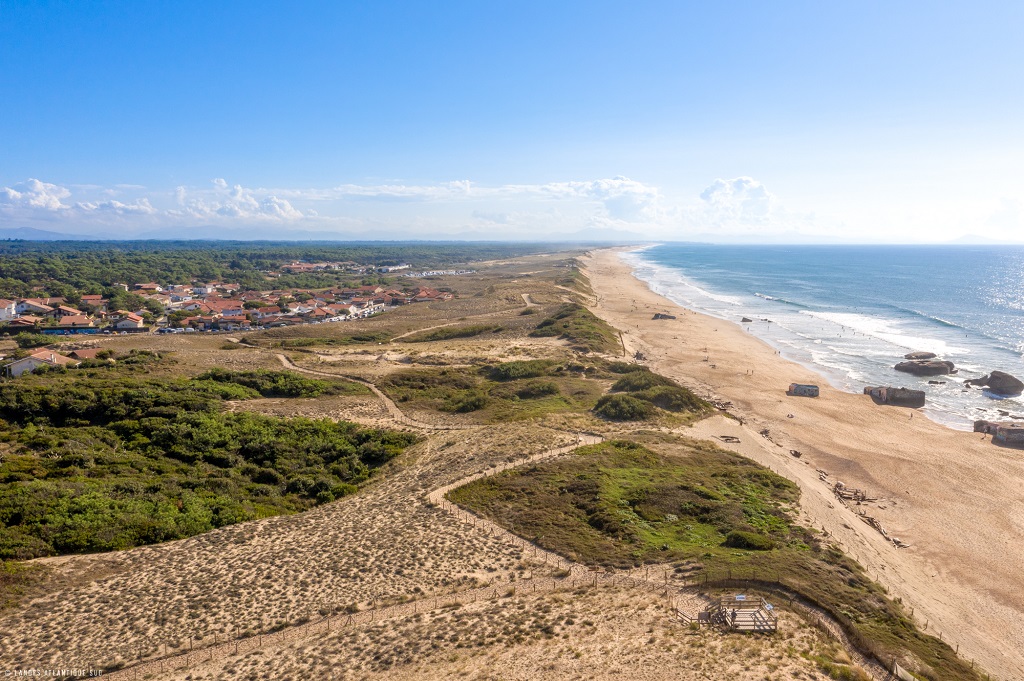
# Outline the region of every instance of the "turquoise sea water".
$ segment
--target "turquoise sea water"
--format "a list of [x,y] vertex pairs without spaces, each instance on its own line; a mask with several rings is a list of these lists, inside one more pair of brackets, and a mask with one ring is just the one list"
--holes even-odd
[[[996,399],[978,389],[964,390],[963,381],[997,369],[1024,378],[1024,247],[916,246],[723,246],[692,244],[666,244],[628,253],[622,256],[651,288],[682,306],[740,324],[742,316],[755,320],[742,326],[780,350],[782,355],[820,372],[836,388],[859,393],[865,385],[899,385],[927,390],[928,403],[924,410],[932,419],[959,429],[970,429],[974,419],[1024,418],[1024,398]],[[893,370],[893,365],[913,350],[930,351],[957,364],[959,374],[919,378]],[[946,381],[941,385],[929,384],[929,380]]]

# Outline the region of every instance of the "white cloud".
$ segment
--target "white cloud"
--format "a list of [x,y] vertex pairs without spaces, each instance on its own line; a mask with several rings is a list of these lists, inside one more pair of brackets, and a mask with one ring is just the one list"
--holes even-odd
[[158,211],[151,205],[148,198],[144,197],[130,203],[125,203],[115,200],[111,200],[96,202],[78,202],[73,206],[77,210],[86,213],[103,213],[113,215],[153,215]]
[[753,222],[766,221],[770,216],[775,204],[775,197],[764,185],[750,177],[739,177],[729,180],[717,179],[701,193],[700,197],[705,203],[707,208],[720,219],[744,222]]
[[180,185],[174,191],[175,203],[181,208],[168,210],[166,214],[180,218],[193,218],[203,220],[236,219],[291,221],[299,220],[306,216],[287,200],[273,195],[262,195],[266,192],[246,188],[238,184],[231,186],[222,178],[212,180],[213,190],[190,190]]
[[25,182],[16,184],[12,187],[6,187],[0,188],[0,207],[12,211],[22,210],[56,212],[68,208],[61,200],[68,197],[72,194],[67,188],[33,179],[29,179]]

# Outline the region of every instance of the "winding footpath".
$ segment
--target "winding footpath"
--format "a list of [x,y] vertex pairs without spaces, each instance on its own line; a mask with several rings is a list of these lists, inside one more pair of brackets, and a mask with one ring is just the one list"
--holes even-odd
[[[652,579],[649,569],[623,574],[594,571],[583,565],[541,548],[494,523],[466,511],[446,498],[449,492],[472,482],[522,466],[571,453],[580,447],[604,442],[602,435],[578,433],[576,443],[553,449],[487,468],[429,492],[424,499],[426,503],[443,511],[472,526],[523,550],[524,554],[535,562],[562,571],[562,576],[531,578],[514,582],[407,600],[401,603],[348,614],[331,614],[319,619],[299,623],[268,633],[221,641],[216,639],[204,647],[148,659],[105,675],[113,679],[136,679],[222,660],[261,648],[282,646],[315,636],[322,637],[334,631],[446,607],[525,593],[540,593],[572,588],[608,586],[625,586],[663,594],[669,599],[670,611],[687,615],[682,620],[693,620],[690,614],[702,609],[708,602],[694,585],[681,585],[671,578],[667,568],[656,569]],[[799,595],[771,585],[765,585],[765,589],[792,599],[792,605],[855,653],[854,647],[839,625],[827,612],[801,601]],[[855,660],[876,679],[886,678],[886,669],[856,653]]]
[[425,430],[465,430],[474,426],[467,426],[436,424],[431,424],[413,419],[402,412],[394,401],[388,397],[370,381],[359,377],[337,373],[320,371],[299,366],[294,363],[285,354],[277,354],[276,356],[283,366],[291,370],[306,374],[328,378],[346,380],[363,385],[370,389],[374,394],[384,405],[392,419],[401,424]]
[[[688,621],[709,602],[695,584],[681,584],[664,568],[643,568],[626,573],[596,571],[538,546],[492,522],[468,512],[446,498],[449,492],[472,482],[519,467],[571,453],[581,447],[601,443],[606,439],[598,434],[576,432],[576,442],[481,470],[427,493],[423,501],[475,528],[521,549],[525,557],[562,573],[553,577],[532,577],[514,582],[410,599],[400,603],[353,613],[330,614],[319,619],[297,623],[272,632],[231,639],[217,639],[199,648],[152,657],[104,675],[112,679],[139,679],[222,660],[261,648],[282,646],[315,636],[322,637],[334,631],[446,607],[525,593],[540,593],[572,588],[607,586],[623,586],[663,594],[669,601],[669,610],[683,621]],[[855,659],[875,679],[888,679],[888,672],[879,664],[858,654],[839,624],[829,613],[803,601],[799,595],[777,585],[767,583],[758,587],[792,600],[790,605],[842,643]],[[396,421],[415,427],[431,430],[458,430],[463,428],[437,426],[410,419],[373,384],[365,379],[302,368],[292,363],[285,355],[277,354],[284,367],[309,374],[350,380],[367,386],[380,398]]]

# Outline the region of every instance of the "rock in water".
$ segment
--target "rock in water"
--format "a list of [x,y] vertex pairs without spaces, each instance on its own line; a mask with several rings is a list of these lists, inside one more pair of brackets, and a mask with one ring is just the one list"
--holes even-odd
[[895,365],[895,370],[919,376],[929,376],[944,375],[956,372],[955,365],[951,361],[928,359],[917,359],[908,361],[901,362]]
[[933,359],[937,357],[936,353],[920,351],[916,351],[907,354],[903,357],[907,360],[924,360]]
[[970,379],[964,382],[967,385],[974,385],[988,388],[990,392],[1003,396],[1015,396],[1024,393],[1024,382],[1007,373],[999,371],[993,371],[989,374],[977,379]]
[[754,320],[750,320],[752,319],[746,317],[742,317],[741,319],[741,323],[750,323]]

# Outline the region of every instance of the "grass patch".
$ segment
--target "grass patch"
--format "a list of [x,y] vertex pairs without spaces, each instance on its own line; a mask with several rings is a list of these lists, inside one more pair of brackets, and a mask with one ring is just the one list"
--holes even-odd
[[[655,373],[644,367],[637,367],[627,372],[612,385],[612,392],[628,393],[628,395],[610,395],[605,410],[611,413],[637,411],[634,401],[642,401],[669,412],[689,412],[698,413],[710,411],[711,405],[671,379]],[[598,414],[614,420],[639,420],[651,415],[629,418]],[[621,398],[616,402],[610,398]],[[622,368],[629,367],[636,365],[626,365]]]
[[557,362],[553,360],[521,360],[502,363],[490,368],[489,377],[496,381],[506,381],[529,378],[534,378],[546,375]]
[[492,332],[496,333],[501,331],[503,327],[492,325],[470,325],[466,326],[453,326],[443,327],[411,335],[402,340],[413,343],[422,342],[431,342],[473,337],[486,333]]
[[277,397],[305,398],[332,395],[346,395],[369,394],[370,390],[366,386],[350,381],[331,381],[307,378],[291,371],[273,371],[265,370],[233,371],[217,368],[198,376],[195,380],[238,385],[251,389],[261,396],[266,398]]
[[623,440],[579,449],[575,456],[551,460],[482,479],[450,492],[449,499],[549,549],[586,564],[620,568],[652,562],[686,564],[724,576],[731,571],[775,576],[837,617],[861,649],[872,651],[882,660],[911,656],[922,664],[924,679],[974,680],[981,678],[944,643],[917,630],[900,605],[890,600],[859,566],[832,545],[821,542],[815,532],[797,525],[793,514],[800,493],[794,484],[749,460],[709,444],[651,435],[651,447]]
[[[390,334],[385,332],[361,332],[337,336],[325,337],[296,338],[284,339],[274,343],[283,348],[297,348],[343,346],[363,344],[377,344],[386,342],[390,340]],[[248,343],[256,343],[255,339],[243,336],[242,341]]]
[[571,412],[582,413],[591,410],[608,385],[605,381],[582,378],[582,373],[550,360],[513,362],[476,369],[447,367],[434,369],[411,369],[394,372],[377,384],[388,396],[405,407],[459,413],[473,413],[476,421],[496,423],[534,418],[552,413]]
[[580,304],[568,303],[561,306],[552,316],[542,320],[529,335],[535,337],[557,337],[567,340],[580,350],[611,353],[618,352],[621,348],[617,332],[611,327]]

